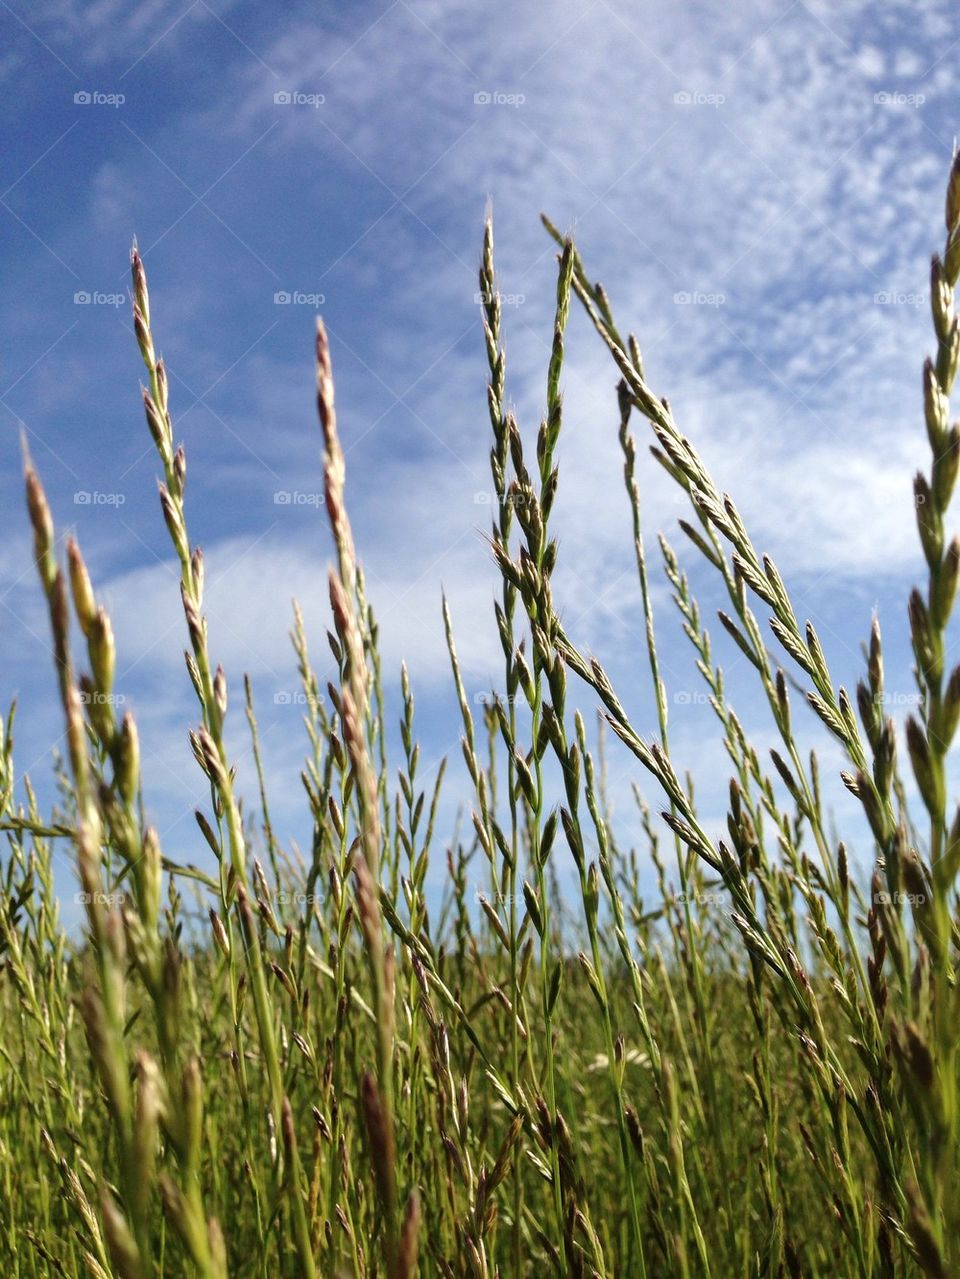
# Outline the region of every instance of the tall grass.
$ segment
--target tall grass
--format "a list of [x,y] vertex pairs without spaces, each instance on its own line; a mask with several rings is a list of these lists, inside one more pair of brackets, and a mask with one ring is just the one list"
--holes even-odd
[[[42,815],[28,779],[15,786],[12,710],[0,741],[0,789],[6,846],[0,914],[0,1255],[5,1276],[129,1279],[312,1276],[772,1276],[862,1278],[960,1274],[958,901],[960,810],[949,792],[947,758],[960,716],[960,668],[947,664],[960,549],[946,525],[960,459],[960,432],[947,413],[960,347],[954,292],[960,272],[960,158],[948,179],[945,252],[932,260],[931,292],[936,351],[923,370],[923,406],[931,460],[913,483],[926,579],[907,602],[920,708],[899,730],[886,711],[880,623],[867,627],[864,674],[853,693],[835,684],[814,627],[798,618],[787,586],[646,376],[638,341],[618,330],[606,290],[592,281],[575,246],[545,223],[559,245],[556,307],[543,419],[532,433],[510,414],[492,225],[485,232],[480,270],[494,496],[490,542],[502,582],[493,613],[504,661],[502,688],[480,711],[466,693],[448,607],[442,609],[460,714],[471,831],[446,840],[436,826],[444,774],[421,780],[412,677],[400,672],[400,766],[390,763],[377,627],[351,531],[329,344],[317,330],[317,396],[335,561],[329,576],[333,677],[322,690],[299,611],[292,636],[305,697],[304,792],[314,838],[306,860],[281,847],[270,819],[251,683],[242,698],[256,761],[252,821],[227,747],[228,681],[207,641],[203,555],[189,535],[185,449],[176,445],[166,369],[157,354],[144,263],[133,249],[134,327],[146,370],[144,406],[161,473],[160,508],[179,567],[189,676],[198,704],[189,742],[210,794],[197,819],[198,866],[172,862],[144,815],[136,722],[116,716],[114,635],[75,540],[61,542],[37,472],[26,459],[27,504],[50,625],[66,742],[55,812]],[[559,551],[550,520],[562,481],[564,336],[572,303],[582,305],[621,378],[609,421],[624,453],[624,532],[633,537],[658,738],[640,735],[604,668],[560,619],[551,587]],[[731,762],[725,836],[708,832],[681,760],[672,753],[651,581],[662,568]],[[749,661],[779,741],[768,753],[753,746],[732,703],[682,557],[662,536],[656,565],[645,536],[635,457],[648,429],[654,455],[689,500],[684,556],[718,576],[730,602],[719,616],[725,640]],[[810,705],[848,760],[841,779],[860,805],[875,848],[871,881],[858,884],[823,808],[817,758],[801,750],[792,718],[798,699]],[[596,713],[637,765],[640,847],[624,847],[605,792],[604,736],[587,730]],[[86,923],[79,943],[63,927],[53,873],[54,849],[71,846]],[[425,892],[429,865],[446,866],[443,898]],[[559,863],[572,867],[573,899],[557,890]],[[656,870],[657,900],[643,896],[647,863]],[[908,768],[920,803],[907,812]]]

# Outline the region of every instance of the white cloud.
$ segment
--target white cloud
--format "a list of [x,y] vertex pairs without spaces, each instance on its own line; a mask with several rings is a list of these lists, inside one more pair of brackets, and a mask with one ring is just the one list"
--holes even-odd
[[[112,59],[147,55],[162,44],[166,44],[165,52],[176,46],[177,39],[204,22],[211,25],[215,20],[212,11],[202,0],[144,0],[133,6],[118,0],[32,0],[31,5],[20,7],[22,29],[29,32],[35,40],[49,41],[49,48],[62,55],[65,61],[80,66],[103,64]],[[225,18],[236,6],[235,0],[220,0],[218,7]]]
[[[755,537],[808,596],[874,589],[891,602],[917,558],[909,475],[924,455],[918,368],[930,340],[925,306],[877,301],[879,293],[925,293],[928,251],[940,235],[952,59],[935,60],[953,37],[945,12],[909,15],[910,48],[894,16],[859,4],[839,15],[829,4],[713,6],[568,2],[529,7],[408,1],[358,23],[294,10],[253,59],[241,50],[209,106],[166,121],[161,153],[173,157],[227,139],[232,160],[265,132],[236,207],[250,217],[275,165],[298,174],[297,208],[312,232],[297,254],[305,279],[283,277],[278,285],[328,290],[351,508],[379,619],[388,677],[406,656],[416,685],[439,697],[449,678],[439,608],[441,581],[449,592],[461,657],[472,680],[494,681],[501,662],[491,607],[496,582],[481,535],[488,513],[473,497],[488,488],[484,357],[474,294],[483,198],[494,197],[501,288],[526,300],[505,310],[509,391],[531,452],[543,399],[552,318],[553,252],[535,216],[541,207],[576,234],[590,270],[608,283],[622,328],[637,328],[654,388],[670,396],[678,419],[742,510]],[[300,597],[318,656],[327,622],[323,511],[279,513],[270,500],[276,488],[319,489],[318,442],[310,404],[309,317],[283,331],[302,346],[284,363],[265,345],[240,362],[221,387],[236,407],[220,414],[247,448],[205,430],[202,409],[183,420],[191,467],[215,464],[217,485],[236,500],[207,546],[212,650],[234,679],[250,668],[270,687],[291,677],[289,597]],[[615,369],[578,314],[569,329],[557,528],[562,543],[556,595],[578,639],[624,673],[644,667],[641,618],[616,430]],[[172,679],[185,686],[177,582],[157,565],[112,575],[108,583],[122,656],[151,687]],[[164,332],[190,334],[191,355],[211,383],[245,348],[216,330],[234,307],[257,337],[251,280],[241,269],[229,291],[203,274],[157,289],[154,311]],[[644,454],[640,467],[651,570],[659,563],[654,532],[682,513],[671,485]],[[92,178],[90,213],[99,229],[129,219],[125,165],[113,156]],[[129,45],[168,15],[158,2],[125,23],[112,3],[92,10],[93,30]],[[326,95],[319,109],[274,104],[277,86]],[[923,92],[921,108],[880,104],[876,93]],[[722,295],[716,306],[677,303],[678,292]],[[474,102],[477,91],[525,97],[521,104]],[[868,624],[858,616],[841,637],[849,649]],[[657,578],[657,617],[673,614]],[[74,32],[80,11],[57,5]],[[175,415],[190,398],[175,381]]]

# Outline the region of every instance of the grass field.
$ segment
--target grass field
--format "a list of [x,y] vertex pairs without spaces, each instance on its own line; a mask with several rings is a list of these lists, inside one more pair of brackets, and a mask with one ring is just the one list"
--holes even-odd
[[[948,755],[960,715],[960,670],[948,662],[960,548],[945,524],[960,462],[960,435],[947,406],[960,352],[954,292],[960,272],[960,159],[948,177],[945,247],[930,276],[935,353],[922,372],[928,455],[914,482],[923,578],[906,607],[916,666],[918,712],[898,725],[888,716],[880,626],[864,617],[864,675],[855,690],[836,687],[814,628],[797,616],[777,567],[757,550],[732,498],[718,491],[666,400],[647,384],[639,343],[623,333],[572,243],[558,236],[557,303],[542,422],[518,424],[510,413],[491,225],[480,262],[494,494],[490,543],[503,583],[493,617],[504,651],[500,696],[481,706],[467,696],[446,611],[451,670],[462,713],[462,755],[426,789],[420,779],[412,674],[402,673],[402,705],[385,707],[377,631],[351,529],[327,334],[317,328],[317,396],[335,560],[329,576],[331,631],[309,641],[331,649],[339,678],[321,689],[298,614],[292,622],[306,709],[302,782],[314,836],[306,859],[279,845],[270,821],[251,686],[222,671],[207,644],[202,553],[189,537],[185,471],[142,260],[133,250],[134,326],[146,369],[145,412],[159,462],[161,510],[180,569],[189,677],[199,702],[190,741],[210,795],[196,822],[209,855],[200,867],[171,862],[144,817],[136,723],[115,713],[113,632],[75,541],[60,538],[37,471],[26,461],[27,499],[67,735],[55,812],[41,813],[28,782],[15,786],[12,711],[0,760],[6,847],[0,908],[0,1264],[10,1279],[337,1276],[790,1276],[796,1279],[960,1274],[957,922],[960,813],[948,788]],[[660,724],[653,740],[631,723],[599,659],[586,655],[553,606],[551,508],[563,478],[562,368],[570,307],[584,307],[620,378],[609,429],[619,432],[648,644],[646,657]],[[672,755],[650,587],[665,572],[730,759],[725,836],[708,834],[682,759]],[[761,754],[742,730],[683,564],[707,561],[729,595],[721,629],[753,667],[779,743]],[[791,716],[805,699],[846,758],[843,782],[861,804],[876,863],[869,882],[857,882],[822,802],[817,758],[799,748]],[[647,444],[689,500],[680,550],[643,529],[635,457]],[[625,847],[609,814],[604,754],[632,755],[645,844]],[[60,923],[53,848],[71,848],[86,925],[78,943]],[[260,785],[241,797],[223,732],[227,715],[249,722]],[[441,785],[463,796],[473,826],[453,840],[437,821]],[[402,759],[386,759],[387,727],[401,718]],[[424,890],[429,866],[447,868],[442,900]],[[574,895],[559,892],[558,863],[573,868]],[[660,888],[654,901],[640,890],[651,862]]]

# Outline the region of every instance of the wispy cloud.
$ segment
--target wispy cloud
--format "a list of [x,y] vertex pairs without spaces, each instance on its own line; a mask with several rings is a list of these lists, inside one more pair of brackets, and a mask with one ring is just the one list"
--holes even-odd
[[[138,231],[153,281],[157,327],[172,371],[174,411],[190,457],[189,506],[208,555],[212,646],[235,679],[248,668],[265,690],[268,726],[287,722],[270,698],[290,680],[289,597],[301,597],[317,651],[324,651],[326,532],[309,495],[320,490],[319,447],[311,403],[311,313],[322,307],[332,332],[351,503],[391,678],[405,656],[424,698],[426,745],[445,751],[439,711],[450,703],[439,611],[441,583],[450,595],[464,663],[479,688],[495,678],[498,645],[490,605],[496,582],[482,535],[488,520],[487,422],[475,274],[484,199],[493,198],[508,350],[508,391],[531,446],[542,406],[553,289],[553,249],[536,220],[541,207],[577,237],[590,269],[607,283],[623,325],[637,329],[652,381],[740,506],[759,544],[775,553],[848,679],[875,604],[891,634],[891,660],[907,682],[902,590],[917,562],[909,474],[922,449],[918,370],[928,342],[926,256],[940,234],[940,189],[952,142],[951,87],[960,31],[947,5],[908,14],[873,4],[750,3],[732,8],[593,0],[525,7],[403,0],[321,17],[305,4],[271,15],[244,3],[79,6],[62,0],[19,13],[9,75],[45,77],[29,153],[15,154],[9,176],[10,273],[25,302],[15,331],[9,319],[7,424],[27,423],[61,510],[78,525],[113,606],[132,695],[187,682],[180,666],[176,588],[150,492],[154,467],[136,398],[137,364],[125,308],[76,307],[77,289],[123,290],[127,238]],[[561,542],[557,597],[579,639],[604,657],[643,710],[642,629],[617,440],[612,367],[582,318],[571,321],[557,519]],[[652,461],[642,459],[645,524],[676,537],[677,495]],[[656,584],[668,674],[688,680],[689,664],[664,586]],[[107,89],[122,83],[127,102],[112,110],[74,104],[67,67]],[[153,716],[148,730],[174,752],[192,706],[179,695]],[[94,485],[126,495],[122,508],[84,509],[73,495]],[[15,678],[39,692],[25,647],[11,658]],[[6,480],[15,493],[16,452],[10,444]],[[712,585],[697,573],[694,583],[712,605]]]

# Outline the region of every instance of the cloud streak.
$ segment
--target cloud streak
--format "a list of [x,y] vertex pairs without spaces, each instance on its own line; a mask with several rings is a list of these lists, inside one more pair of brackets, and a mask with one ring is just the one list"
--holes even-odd
[[[748,3],[733,10],[604,0],[525,7],[405,0],[319,20],[313,6],[295,5],[270,18],[247,3],[81,7],[59,0],[22,13],[6,74],[16,83],[36,67],[48,94],[33,123],[33,151],[13,156],[9,268],[25,303],[17,331],[5,319],[12,368],[2,400],[9,426],[25,422],[59,510],[77,526],[113,609],[132,696],[145,709],[158,689],[178,688],[147,726],[171,771],[192,710],[182,666],[177,599],[158,514],[149,500],[154,466],[136,400],[137,365],[126,311],[73,306],[76,287],[123,287],[124,251],[135,228],[147,253],[158,329],[172,370],[174,416],[190,460],[188,508],[209,563],[212,648],[234,678],[251,669],[288,769],[289,709],[270,700],[290,685],[289,598],[301,598],[316,652],[324,651],[326,530],[311,496],[320,490],[319,441],[312,413],[311,312],[321,304],[332,335],[351,507],[392,682],[405,656],[422,699],[426,748],[437,756],[449,747],[442,721],[452,705],[439,613],[440,586],[450,594],[462,660],[478,690],[496,679],[498,644],[490,605],[496,585],[487,547],[488,432],[476,275],[483,200],[493,198],[508,355],[508,392],[531,446],[543,405],[553,290],[553,249],[536,220],[541,207],[577,238],[590,270],[608,283],[622,326],[637,329],[651,380],[741,508],[758,543],[774,554],[823,632],[842,678],[852,678],[873,604],[884,621],[897,680],[910,680],[901,600],[917,559],[909,474],[923,447],[918,372],[928,342],[927,251],[937,240],[941,180],[949,154],[955,16],[943,5],[908,15],[874,5]],[[652,718],[642,679],[642,625],[617,441],[613,369],[584,320],[571,322],[560,460],[558,600],[573,631],[629,686],[641,717]],[[31,698],[43,692],[25,627],[31,615],[19,587],[11,596],[11,677]],[[677,493],[647,457],[641,471],[646,528],[676,534]],[[654,589],[668,674],[683,688],[691,667],[664,585]],[[123,80],[127,103],[111,113],[73,107],[70,70],[107,88]],[[97,485],[129,499],[114,511],[79,508],[73,494]],[[182,804],[161,782],[156,806],[173,823]],[[17,460],[9,447],[1,480],[15,495]],[[713,585],[696,569],[693,585],[714,605]],[[12,554],[0,564],[6,583],[20,572]],[[282,809],[295,813],[295,789],[284,782]],[[40,728],[26,743],[31,758],[43,746]]]

